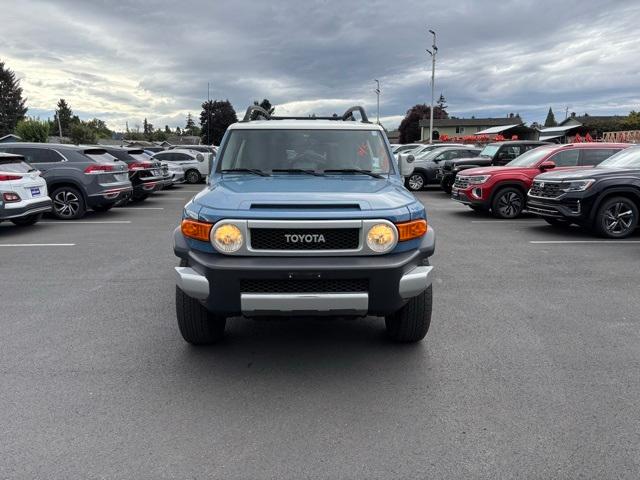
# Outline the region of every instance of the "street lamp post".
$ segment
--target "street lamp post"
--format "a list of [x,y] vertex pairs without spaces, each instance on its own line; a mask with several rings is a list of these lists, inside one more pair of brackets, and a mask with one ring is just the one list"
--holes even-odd
[[429,144],[433,143],[433,118],[434,104],[435,70],[436,56],[438,49],[436,45],[436,32],[432,30],[429,30],[433,37],[432,50],[427,49],[426,51],[431,55],[432,61],[431,88],[431,101],[430,112],[429,135]]
[[377,85],[375,92],[377,95],[377,124],[380,124],[380,93],[381,93],[379,80],[376,79],[375,81]]

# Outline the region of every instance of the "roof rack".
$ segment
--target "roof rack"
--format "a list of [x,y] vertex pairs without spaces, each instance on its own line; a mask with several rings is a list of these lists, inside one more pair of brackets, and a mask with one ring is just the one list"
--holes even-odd
[[349,121],[356,121],[353,112],[359,112],[362,123],[371,123],[368,118],[364,109],[362,106],[354,106],[346,110],[346,112],[341,116],[334,115],[327,117],[310,116],[306,117],[288,116],[271,116],[268,111],[257,105],[250,105],[247,109],[242,122],[249,122],[253,120],[257,120],[261,118],[265,120],[326,120]]

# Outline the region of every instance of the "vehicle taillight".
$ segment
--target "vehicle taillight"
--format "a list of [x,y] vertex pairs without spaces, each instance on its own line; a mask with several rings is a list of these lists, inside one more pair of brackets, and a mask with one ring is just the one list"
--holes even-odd
[[98,174],[106,172],[110,172],[114,171],[114,169],[113,165],[105,164],[95,164],[87,167],[84,171],[85,174]]
[[129,170],[135,171],[136,170],[141,170],[148,169],[152,167],[151,163],[140,162],[138,163],[132,163],[128,165]]
[[13,192],[5,192],[7,193],[3,193],[3,198],[5,202],[10,203],[19,202],[21,199],[19,195]]
[[20,176],[4,174],[0,174],[0,181],[6,181],[19,180],[23,177]]

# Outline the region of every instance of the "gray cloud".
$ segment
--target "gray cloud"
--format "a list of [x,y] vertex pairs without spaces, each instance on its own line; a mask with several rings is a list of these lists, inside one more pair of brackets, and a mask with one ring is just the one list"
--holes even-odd
[[424,0],[339,2],[326,0],[251,2],[247,1],[145,2],[88,2],[80,0],[41,1],[24,0],[6,13],[0,33],[0,57],[19,73],[32,111],[41,116],[51,115],[58,97],[65,97],[78,114],[89,117],[100,114],[116,129],[148,118],[155,126],[183,124],[187,111],[197,115],[206,96],[207,82],[211,82],[212,98],[228,98],[239,112],[255,99],[269,98],[281,112],[326,114],[341,110],[351,102],[362,102],[374,114],[373,78],[382,80],[381,114],[391,127],[411,105],[429,101],[429,59],[425,52],[430,42],[427,27],[437,30],[439,49],[435,90],[448,98],[450,114],[500,116],[517,111],[529,121],[542,119],[551,105],[559,116],[566,105],[579,113],[625,113],[640,105],[640,74],[636,68],[639,58],[635,29],[640,17],[640,5],[634,1],[509,1],[493,2],[462,0],[452,5]]

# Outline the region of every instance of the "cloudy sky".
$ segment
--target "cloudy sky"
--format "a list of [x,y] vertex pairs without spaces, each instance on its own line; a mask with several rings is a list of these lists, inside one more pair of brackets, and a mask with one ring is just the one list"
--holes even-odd
[[374,78],[382,81],[381,115],[386,127],[395,128],[409,106],[430,101],[430,60],[425,50],[431,43],[429,27],[437,31],[439,52],[436,76],[436,97],[441,91],[447,99],[450,114],[461,116],[504,116],[517,111],[529,122],[543,120],[550,105],[561,119],[566,107],[580,114],[625,114],[640,107],[640,1],[569,0],[503,1],[353,0],[178,1],[88,0],[3,0],[0,34],[0,58],[20,76],[31,116],[52,117],[57,99],[64,97],[81,118],[102,117],[114,129],[123,130],[125,123],[141,125],[144,117],[157,127],[183,125],[187,111],[198,115],[210,81],[212,98],[229,99],[239,113],[255,99],[270,98],[279,114],[330,114],[360,103],[375,117]]

